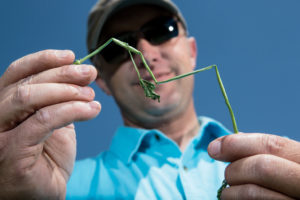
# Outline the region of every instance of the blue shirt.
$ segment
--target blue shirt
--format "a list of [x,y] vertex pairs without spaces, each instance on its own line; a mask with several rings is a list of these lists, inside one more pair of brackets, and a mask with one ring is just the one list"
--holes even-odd
[[67,199],[77,200],[78,199],[152,199],[173,199],[194,199],[209,200],[216,199],[217,191],[224,177],[224,170],[227,164],[211,159],[207,152],[207,147],[210,142],[220,136],[227,135],[231,133],[219,123],[207,117],[199,117],[200,129],[198,134],[192,139],[184,152],[181,152],[177,144],[158,130],[148,130],[122,126],[116,132],[109,150],[102,153],[98,157],[82,160],[76,162],[72,175],[67,185]]

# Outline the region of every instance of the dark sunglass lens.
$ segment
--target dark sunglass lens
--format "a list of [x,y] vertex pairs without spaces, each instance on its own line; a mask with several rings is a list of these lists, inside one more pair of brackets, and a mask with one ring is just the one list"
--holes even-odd
[[124,42],[129,44],[131,46],[135,48],[137,43],[137,37],[135,32],[125,32],[127,33],[122,33],[117,35],[116,38]]
[[[144,25],[141,29],[143,35],[150,43],[154,45],[158,45],[163,43],[174,37],[178,36],[178,29],[177,22],[174,18],[163,16],[165,17],[160,17],[153,20]],[[100,53],[107,62],[110,63],[118,64],[127,60],[130,58],[129,54],[126,49],[114,43],[111,43],[103,49]],[[128,43],[132,47],[136,48],[138,37],[138,32],[134,31],[135,32],[129,32],[121,33],[115,36],[114,37],[124,42]]]
[[[127,60],[130,58],[129,55],[128,51],[125,48],[118,45],[112,42],[107,47],[102,50],[102,55],[107,62],[110,63],[118,64]],[[124,42],[129,44],[130,46],[135,47],[137,42],[135,36],[136,35],[131,32],[125,32],[127,33],[122,33],[114,36],[114,38],[116,38]]]
[[161,44],[165,42],[174,37],[178,36],[178,28],[177,23],[174,19],[170,18],[161,18],[161,19],[153,21],[153,25],[152,23],[151,26],[147,28],[145,28],[144,34],[146,39],[151,43],[155,45]]
[[112,42],[113,43],[111,43],[103,49],[100,53],[106,61],[106,62],[111,63],[113,64],[122,62],[128,59],[128,52],[122,47]]

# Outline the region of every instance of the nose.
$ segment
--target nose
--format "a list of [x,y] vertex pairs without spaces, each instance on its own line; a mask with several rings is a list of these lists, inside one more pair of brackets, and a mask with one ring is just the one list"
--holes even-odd
[[[147,63],[151,69],[155,66],[155,63],[157,63],[161,57],[159,47],[159,45],[152,45],[150,42],[143,38],[140,38],[137,44],[137,48],[143,55]],[[142,61],[139,61],[139,64],[143,65]]]

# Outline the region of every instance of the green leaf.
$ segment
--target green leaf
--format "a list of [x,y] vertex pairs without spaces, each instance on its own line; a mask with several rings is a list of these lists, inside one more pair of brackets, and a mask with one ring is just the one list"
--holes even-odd
[[140,84],[144,90],[145,96],[150,98],[154,100],[158,100],[159,103],[160,101],[160,95],[159,95],[154,91],[155,89],[155,85],[152,83],[148,81],[141,79],[140,80]]

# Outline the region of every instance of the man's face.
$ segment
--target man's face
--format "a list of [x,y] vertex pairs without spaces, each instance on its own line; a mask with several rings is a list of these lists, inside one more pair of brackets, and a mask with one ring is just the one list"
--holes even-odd
[[[101,77],[97,82],[106,93],[113,95],[120,108],[125,124],[139,126],[147,128],[152,128],[159,124],[167,120],[171,120],[186,110],[188,106],[192,103],[193,77],[190,77],[174,81],[157,86],[155,90],[161,97],[160,103],[151,99],[145,97],[143,90],[139,84],[137,74],[130,59],[118,64],[112,63],[108,63],[103,59],[100,58],[101,67],[103,70]],[[194,69],[196,57],[196,46],[193,38],[187,38],[182,25],[178,22],[179,30],[179,35],[159,45],[154,45],[142,37],[138,40],[136,48],[141,51],[158,81],[165,80],[184,73],[190,72]],[[106,25],[104,34],[108,38],[123,32],[139,30],[146,23],[158,17],[167,15],[169,14],[155,7],[149,6],[135,6],[120,12],[108,21],[108,25]],[[150,76],[143,64],[139,56],[135,55],[134,58],[142,77],[147,80],[151,77]]]

